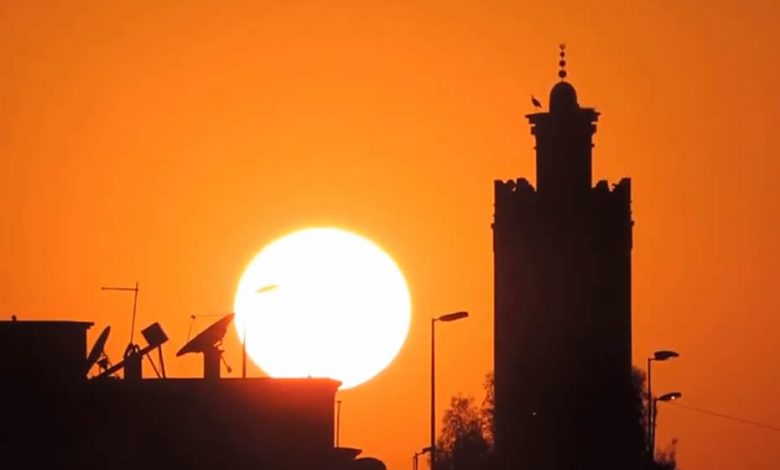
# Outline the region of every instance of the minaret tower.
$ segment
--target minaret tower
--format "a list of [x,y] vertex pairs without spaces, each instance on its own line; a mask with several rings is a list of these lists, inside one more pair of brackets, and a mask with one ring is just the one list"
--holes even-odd
[[536,470],[630,469],[642,450],[641,429],[636,412],[639,408],[631,391],[631,267],[632,225],[630,206],[630,180],[623,179],[611,189],[605,180],[592,185],[592,140],[599,114],[593,109],[579,106],[576,90],[567,80],[565,45],[560,45],[559,80],[550,91],[549,110],[527,115],[536,143],[536,189],[525,179],[495,182],[494,247],[494,286],[495,433],[499,470],[521,469]]
[[548,113],[542,112],[527,116],[532,127],[532,133],[536,138],[536,179],[538,192],[546,197],[559,199],[561,203],[570,203],[583,197],[591,189],[592,147],[592,137],[596,130],[597,112],[591,108],[581,108],[578,103],[576,91],[572,85],[565,81],[566,75],[565,47],[562,43],[560,52],[559,73],[560,81],[551,89]]

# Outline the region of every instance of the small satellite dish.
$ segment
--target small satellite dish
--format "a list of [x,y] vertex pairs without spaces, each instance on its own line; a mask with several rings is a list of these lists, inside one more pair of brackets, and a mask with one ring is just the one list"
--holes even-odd
[[150,347],[154,348],[160,346],[169,340],[159,323],[155,322],[140,332],[145,339]]
[[[142,380],[142,360],[145,355],[148,358],[158,377],[159,378],[166,378],[162,352],[162,345],[167,342],[168,338],[159,323],[154,323],[142,330],[142,334],[149,344],[142,348],[135,344],[130,344],[126,350],[123,360],[117,364],[111,365],[105,358],[105,354],[102,355],[104,359],[100,359],[100,354],[95,351],[102,351],[103,346],[108,335],[108,328],[103,332],[93,348],[89,358],[92,358],[94,353],[98,357],[97,361],[103,370],[94,378],[101,379],[108,377],[120,370],[124,370],[124,380]],[[162,375],[152,359],[147,355],[154,349],[158,349],[159,358]]]
[[235,316],[231,312],[198,334],[181,348],[177,353],[177,357],[191,353],[200,353],[204,354],[204,378],[219,378],[219,369],[222,358],[222,351],[219,347],[227,331],[227,328]]
[[110,332],[110,326],[106,326],[97,339],[89,353],[86,359],[86,366],[85,373],[88,373],[92,367],[104,354],[104,349],[108,339]]

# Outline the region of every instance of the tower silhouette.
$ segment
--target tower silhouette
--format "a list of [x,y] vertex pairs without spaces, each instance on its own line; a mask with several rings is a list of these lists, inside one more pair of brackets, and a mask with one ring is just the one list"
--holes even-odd
[[536,189],[525,179],[495,182],[494,247],[495,293],[495,433],[498,468],[539,470],[634,469],[642,450],[639,411],[631,387],[631,264],[632,228],[629,179],[623,179],[611,189],[603,180],[592,186],[592,140],[599,112],[579,105],[575,88],[566,81],[565,53],[561,45],[560,80],[551,90],[548,110],[527,115],[536,143]]

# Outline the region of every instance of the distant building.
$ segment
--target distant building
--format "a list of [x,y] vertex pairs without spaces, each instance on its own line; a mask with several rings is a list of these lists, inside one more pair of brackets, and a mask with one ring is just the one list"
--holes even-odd
[[[86,331],[93,324],[81,322],[2,321],[0,328],[0,466],[11,469],[143,470],[200,469],[241,470],[314,469],[352,470],[382,470],[385,466],[376,459],[356,459],[359,449],[334,448],[334,398],[339,382],[327,379],[282,379],[260,378],[236,379],[194,379],[140,378],[140,357],[136,377],[87,379]],[[159,328],[158,336],[167,339]]]
[[521,469],[538,470],[633,469],[642,448],[638,409],[631,393],[631,264],[632,232],[630,180],[625,178],[611,188],[602,180],[592,186],[592,140],[599,114],[594,109],[580,107],[574,87],[564,80],[567,72],[560,70],[561,81],[551,89],[548,111],[526,115],[536,140],[536,189],[525,179],[495,182],[494,247],[495,291],[495,427],[496,450],[500,470]]

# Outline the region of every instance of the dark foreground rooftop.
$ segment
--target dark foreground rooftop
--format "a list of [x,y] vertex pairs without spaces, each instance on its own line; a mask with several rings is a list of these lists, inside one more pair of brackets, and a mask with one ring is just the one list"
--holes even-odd
[[125,380],[113,377],[86,379],[86,331],[92,324],[76,322],[0,322],[0,414],[0,453],[7,468],[86,469],[321,469],[383,469],[385,465],[374,459],[356,459],[359,449],[334,449],[334,399],[339,383],[329,379],[276,379],[266,378],[224,379],[176,378]]

